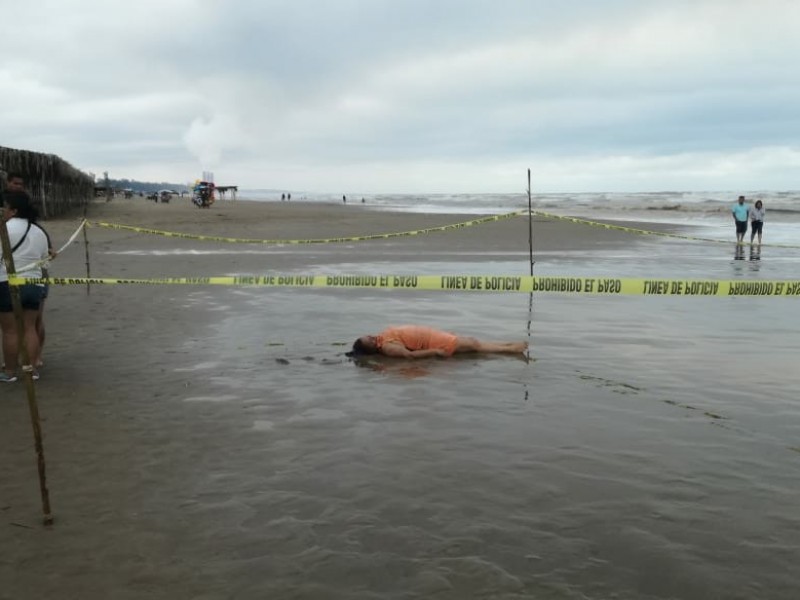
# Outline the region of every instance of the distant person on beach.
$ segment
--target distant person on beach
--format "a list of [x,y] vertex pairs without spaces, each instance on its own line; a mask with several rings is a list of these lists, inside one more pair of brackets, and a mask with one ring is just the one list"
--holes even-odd
[[346,195],[343,195],[343,203],[346,204]]
[[287,201],[290,201],[291,199],[291,193],[287,193]]
[[762,241],[763,224],[765,217],[765,209],[761,200],[757,200],[753,208],[750,209],[751,233],[751,245],[757,233],[758,236],[758,244],[760,245]]
[[281,201],[285,201],[286,197],[285,193],[283,193],[282,192]]
[[739,196],[737,203],[732,207],[732,212],[736,227],[737,243],[742,243],[747,230],[749,214],[749,206],[745,202],[745,196]]
[[[41,354],[45,342],[46,334],[43,317],[45,302],[49,294],[49,285],[45,283],[36,324],[36,328],[39,339],[39,354],[35,359],[33,363],[37,368],[43,365]],[[25,192],[25,177],[20,173],[9,173],[7,191],[12,192]],[[49,257],[53,259],[57,256],[57,252],[53,249],[50,237],[46,230],[37,222],[33,224],[43,232],[47,239]],[[42,266],[41,271],[41,277],[46,278],[50,276],[46,266]]]
[[[23,269],[17,272],[21,277],[38,278],[42,276],[41,266],[24,268],[48,257],[49,253],[47,237],[43,230],[36,226],[37,212],[26,193],[5,191],[2,195],[2,218],[7,227],[15,268]],[[5,262],[4,259],[0,265],[0,329],[2,333],[2,347],[5,363],[0,375],[0,383],[10,383],[16,381],[19,355],[19,341]],[[45,287],[40,284],[26,284],[19,287],[19,295],[23,310],[24,336],[23,342],[27,349],[29,359],[33,362],[39,358],[39,336],[36,329],[36,324]],[[38,379],[38,373],[34,370],[34,379]]]
[[470,353],[495,353],[518,354],[525,352],[528,346],[526,342],[484,342],[471,337],[464,337],[424,326],[415,325],[391,326],[375,336],[368,335],[360,337],[355,341],[348,356],[379,354],[391,357],[406,358],[449,357],[455,354]]

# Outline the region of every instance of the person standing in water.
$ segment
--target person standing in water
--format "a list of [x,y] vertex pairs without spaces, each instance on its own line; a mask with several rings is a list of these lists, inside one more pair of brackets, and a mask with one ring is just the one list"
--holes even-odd
[[751,224],[751,245],[757,233],[758,236],[758,244],[760,245],[762,241],[763,224],[765,217],[765,209],[761,200],[757,200],[753,208],[751,208],[749,213]]
[[733,205],[732,212],[736,227],[737,243],[741,244],[742,243],[747,230],[749,213],[749,208],[745,203],[745,196],[741,195],[738,199],[737,203]]

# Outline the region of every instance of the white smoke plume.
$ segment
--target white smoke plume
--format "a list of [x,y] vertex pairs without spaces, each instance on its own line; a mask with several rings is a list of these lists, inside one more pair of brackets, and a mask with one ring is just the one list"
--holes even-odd
[[225,115],[216,115],[209,119],[199,117],[193,120],[189,128],[183,136],[184,143],[192,155],[196,157],[204,169],[211,169],[221,166],[223,151],[240,146],[243,138],[243,133],[235,118]]

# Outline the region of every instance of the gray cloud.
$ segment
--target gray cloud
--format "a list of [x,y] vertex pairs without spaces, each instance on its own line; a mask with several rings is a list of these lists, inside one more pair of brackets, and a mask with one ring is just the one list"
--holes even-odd
[[780,188],[789,185],[799,164],[800,123],[795,115],[800,95],[795,59],[799,52],[800,5],[790,0],[698,0],[693,2],[575,1],[570,2],[340,1],[277,1],[143,0],[133,3],[68,0],[22,4],[0,0],[0,8],[18,26],[6,28],[1,40],[0,144],[58,153],[83,169],[151,179],[192,180],[203,168],[214,168],[219,178],[244,185],[329,191],[331,187],[372,191],[517,190],[525,168],[532,167],[548,189],[669,189],[749,187]]

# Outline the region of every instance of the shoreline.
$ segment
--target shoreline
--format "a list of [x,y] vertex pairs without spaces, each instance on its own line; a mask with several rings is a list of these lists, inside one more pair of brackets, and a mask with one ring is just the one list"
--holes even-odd
[[[515,217],[466,227],[415,235],[322,244],[263,244],[205,241],[90,226],[85,233],[89,241],[90,271],[93,277],[130,278],[222,276],[281,271],[366,263],[374,256],[385,262],[389,256],[402,263],[439,262],[478,263],[500,261],[518,265],[517,270],[528,270],[529,241],[528,218]],[[430,214],[375,211],[339,205],[253,202],[238,201],[216,204],[209,209],[197,209],[186,200],[182,203],[157,204],[134,199],[119,201],[95,202],[88,209],[88,220],[194,235],[244,239],[275,240],[296,240],[376,235],[421,230],[479,219],[479,215]],[[646,246],[661,243],[661,238],[537,217],[534,221],[533,252],[550,258],[613,248]],[[53,262],[50,272],[58,277],[82,277],[86,275],[84,241],[81,236]],[[81,222],[79,216],[66,219],[55,219],[45,223],[55,246],[59,247]],[[661,223],[651,229],[673,233],[681,228]]]
[[[208,209],[197,209],[186,199],[178,199],[166,205],[139,200],[115,200],[110,203],[92,202],[88,210],[88,220],[187,234],[271,240],[298,240],[391,234],[446,226],[496,216],[492,214],[436,213],[401,212],[321,203],[300,203],[249,201],[219,202]],[[572,242],[581,245],[583,240],[623,242],[638,237],[633,234],[618,231],[593,229],[589,226],[534,216],[534,242],[539,232],[543,236],[540,241],[543,250],[566,247],[563,235],[573,233]],[[518,239],[522,232],[527,246],[528,220],[524,215],[464,228],[468,235],[479,229],[495,229],[491,234],[510,235]],[[617,225],[660,232],[672,232],[690,227],[684,224],[608,219],[597,219],[596,223]],[[83,217],[77,215],[43,221],[46,227],[59,235],[68,236]],[[426,238],[443,235],[457,235],[463,231],[428,232]],[[102,233],[103,240],[113,238],[106,229],[91,228],[92,233]],[[556,234],[550,235],[547,229],[559,229]],[[128,236],[129,232],[116,235]]]

